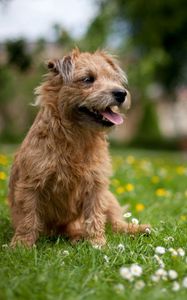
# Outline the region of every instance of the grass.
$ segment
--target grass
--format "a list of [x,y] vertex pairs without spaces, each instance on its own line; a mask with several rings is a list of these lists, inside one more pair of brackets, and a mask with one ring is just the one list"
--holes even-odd
[[[129,204],[129,212],[141,222],[151,223],[153,227],[151,235],[133,237],[120,234],[114,234],[107,227],[107,235],[108,245],[101,250],[92,248],[86,241],[73,246],[63,237],[57,237],[52,239],[42,238],[38,241],[37,246],[29,250],[24,248],[10,249],[8,245],[13,234],[11,226],[7,201],[7,186],[8,176],[12,159],[12,147],[0,149],[1,154],[0,159],[0,299],[41,299],[54,300],[69,299],[84,300],[126,299],[130,300],[137,299],[147,300],[152,299],[186,299],[187,290],[182,285],[183,278],[187,275],[187,256],[172,255],[168,248],[183,248],[187,253],[187,208],[186,204],[187,198],[187,162],[181,154],[172,153],[137,151],[124,151],[112,150],[114,175],[111,181],[111,189],[117,196],[121,204]],[[176,282],[180,284],[179,291],[173,291],[173,281],[168,276],[153,283],[151,277],[160,267],[158,261],[154,258],[156,246],[161,246],[166,249],[166,253],[160,257],[165,266],[165,270],[175,270],[178,275]],[[130,267],[134,262],[142,268],[143,274],[132,281],[126,280],[121,276],[119,271],[121,267]],[[140,279],[146,285],[141,289]],[[119,244],[124,245],[125,249],[120,248]]]

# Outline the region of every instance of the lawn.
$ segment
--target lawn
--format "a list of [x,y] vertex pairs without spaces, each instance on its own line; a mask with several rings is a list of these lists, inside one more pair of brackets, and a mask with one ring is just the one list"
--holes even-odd
[[13,250],[8,247],[13,232],[11,227],[7,202],[7,184],[13,149],[4,147],[0,149],[0,277],[0,299],[43,299],[48,300],[73,299],[77,300],[110,299],[140,299],[144,300],[165,299],[187,299],[187,168],[187,161],[183,154],[158,152],[111,150],[112,155],[114,174],[111,180],[111,189],[116,195],[122,205],[129,204],[128,213],[124,217],[128,221],[150,223],[153,228],[150,236],[128,236],[121,234],[114,234],[107,227],[107,246],[101,250],[92,248],[87,242],[82,242],[73,247],[64,237],[57,237],[52,239],[42,238],[38,241],[37,245],[31,249],[18,248]]

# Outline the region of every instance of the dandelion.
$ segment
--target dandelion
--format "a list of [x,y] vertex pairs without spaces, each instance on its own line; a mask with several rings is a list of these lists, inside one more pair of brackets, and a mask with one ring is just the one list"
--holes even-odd
[[139,220],[135,218],[132,218],[131,222],[132,220],[132,224],[138,225],[139,224]]
[[181,215],[180,218],[181,221],[186,221],[187,220],[187,216],[185,215]]
[[135,289],[140,290],[144,288],[145,286],[145,282],[142,280],[138,280],[135,284],[135,286],[134,284]]
[[116,193],[119,194],[123,194],[125,192],[125,188],[121,186],[120,186],[116,188]]
[[132,213],[131,212],[127,212],[123,215],[125,219],[126,218],[130,218],[132,215]]
[[169,270],[168,272],[168,276],[171,280],[175,280],[178,276],[177,272],[174,270]]
[[165,254],[166,251],[164,247],[158,246],[157,248],[156,246],[155,253],[162,255]]
[[130,192],[134,190],[134,185],[130,183],[128,183],[128,185],[127,183],[125,187],[128,192]]
[[176,280],[174,283],[173,281],[172,290],[172,291],[176,291],[175,292],[180,290],[180,285]]
[[125,246],[122,244],[118,244],[117,249],[121,252],[123,252],[125,250]]
[[186,171],[186,170],[184,166],[178,166],[176,169],[177,174],[182,175],[184,175]]
[[121,267],[119,272],[120,272],[121,277],[129,281],[133,281],[133,276],[129,268],[125,267]]
[[136,277],[140,277],[142,274],[142,270],[141,266],[140,266],[137,264],[132,264],[130,268],[130,271],[132,275]]
[[6,156],[4,155],[0,155],[0,165],[3,165],[4,166],[8,164],[8,160]]
[[161,188],[160,188],[155,191],[157,192],[155,192],[158,197],[162,197],[167,195],[167,191],[165,189]]
[[126,160],[128,164],[133,164],[135,162],[135,158],[132,156],[128,156]]
[[182,286],[185,288],[187,288],[187,277],[184,277],[182,282]]
[[187,189],[184,193],[185,197],[187,197]]
[[7,176],[5,173],[6,172],[0,172],[0,180],[6,180]]
[[158,176],[153,176],[151,179],[152,183],[157,184],[160,180]]
[[142,212],[143,211],[145,207],[142,203],[137,203],[139,204],[136,204],[135,208],[137,212]]
[[184,249],[180,248],[178,248],[177,251],[178,255],[182,257],[186,256],[185,255],[185,253]]

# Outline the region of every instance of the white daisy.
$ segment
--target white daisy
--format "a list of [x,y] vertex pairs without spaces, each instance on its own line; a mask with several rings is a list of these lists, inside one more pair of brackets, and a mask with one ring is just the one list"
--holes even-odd
[[118,244],[117,249],[122,252],[125,250],[125,246],[122,244]]
[[172,286],[172,290],[175,291],[179,291],[180,289],[180,284],[176,281],[174,281]]
[[130,271],[133,276],[138,277],[142,275],[142,267],[137,264],[132,264],[130,268]]
[[164,240],[166,242],[174,242],[174,238],[171,236],[167,236],[169,237],[165,237]]
[[69,255],[69,251],[68,250],[64,250],[62,253],[63,255],[68,256]]
[[152,274],[151,279],[153,282],[158,282],[160,279],[160,277],[155,275],[153,275]]
[[135,286],[134,284],[135,289],[140,290],[144,288],[145,286],[145,282],[142,280],[138,280],[135,284]]
[[109,259],[107,255],[104,255],[104,259],[106,263],[109,263]]
[[175,280],[178,276],[177,272],[174,270],[169,270],[168,272],[168,276],[171,280]]
[[157,247],[156,247],[155,251],[156,253],[161,255],[165,254],[166,251],[164,247],[160,246],[159,246]]
[[115,285],[114,287],[117,292],[123,292],[125,288],[124,285],[119,283],[120,284]]
[[155,273],[155,275],[163,279],[166,279],[167,277],[167,271],[165,269],[162,268],[158,269]]
[[180,248],[178,248],[177,251],[178,255],[182,257],[186,256],[185,255],[185,253],[184,249]]
[[139,220],[135,218],[131,218],[133,219],[131,220],[133,224],[138,225],[139,224]]
[[122,278],[123,278],[129,281],[133,281],[133,276],[130,270],[128,269],[130,268],[122,267],[121,267],[119,271]]
[[124,215],[124,218],[129,218],[133,215],[132,214],[131,212],[128,212],[124,213],[123,217]]
[[182,286],[185,288],[187,288],[187,277],[184,277],[182,282]]

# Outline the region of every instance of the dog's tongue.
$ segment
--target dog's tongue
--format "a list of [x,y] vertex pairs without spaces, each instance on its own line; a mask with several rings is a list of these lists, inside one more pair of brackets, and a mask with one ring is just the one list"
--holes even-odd
[[102,112],[100,112],[102,116],[103,116],[108,120],[114,124],[117,125],[119,125],[123,123],[123,119],[121,115],[119,113],[113,112],[109,107],[107,108],[106,109],[106,110]]

